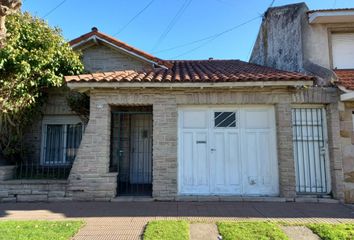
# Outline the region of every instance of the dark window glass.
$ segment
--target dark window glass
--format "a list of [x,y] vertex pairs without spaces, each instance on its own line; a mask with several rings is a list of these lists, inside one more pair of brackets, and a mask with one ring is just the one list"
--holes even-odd
[[217,128],[223,128],[232,127],[236,127],[236,113],[234,112],[215,112],[214,115],[214,126]]

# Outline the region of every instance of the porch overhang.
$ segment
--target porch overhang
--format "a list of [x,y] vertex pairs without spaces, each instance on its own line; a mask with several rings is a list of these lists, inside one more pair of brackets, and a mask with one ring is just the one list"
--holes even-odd
[[338,86],[339,89],[344,92],[344,93],[340,95],[340,99],[343,103],[344,102],[354,101],[354,91],[349,90],[343,86]]
[[353,22],[354,20],[354,9],[344,9],[340,10],[333,10],[313,11],[308,13],[309,21],[310,24],[316,24],[337,23],[346,23]]
[[313,81],[293,81],[251,81],[229,82],[200,82],[192,83],[194,82],[184,83],[170,83],[162,82],[164,83],[148,82],[68,82],[67,85],[70,89],[79,90],[97,88],[115,89],[122,88],[179,88],[232,88],[255,87],[296,87],[313,86]]

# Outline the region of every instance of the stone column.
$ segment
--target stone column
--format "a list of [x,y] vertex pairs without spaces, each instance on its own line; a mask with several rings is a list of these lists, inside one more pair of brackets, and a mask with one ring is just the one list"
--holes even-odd
[[327,106],[327,119],[328,139],[329,155],[330,163],[330,167],[332,187],[333,196],[335,199],[344,200],[344,186],[343,165],[341,151],[340,125],[340,118],[339,114],[338,103],[332,103]]
[[93,92],[90,97],[90,119],[84,133],[80,147],[69,177],[69,189],[71,192],[74,200],[109,200],[116,196],[117,178],[117,173],[109,173],[110,155],[111,117],[110,107],[107,103],[104,98],[97,98]]
[[174,99],[158,99],[153,106],[153,197],[162,200],[173,200],[177,193],[177,178],[178,174],[177,163],[177,106]]
[[290,198],[294,198],[296,195],[296,183],[294,155],[293,156],[292,126],[291,105],[288,103],[278,103],[275,108],[276,112],[277,132],[278,158],[279,173],[280,193],[280,197]]

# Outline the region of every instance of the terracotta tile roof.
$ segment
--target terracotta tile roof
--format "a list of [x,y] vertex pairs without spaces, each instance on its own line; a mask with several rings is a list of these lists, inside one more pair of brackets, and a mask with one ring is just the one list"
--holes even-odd
[[169,69],[159,68],[149,71],[122,71],[98,73],[69,76],[65,77],[66,82],[213,82],[266,81],[315,81],[314,77],[299,73],[282,71],[271,68],[245,62],[238,60],[195,60],[183,61],[180,60],[176,61],[168,61],[173,67]]
[[354,69],[347,69],[345,70],[334,70],[338,78],[338,82],[336,84],[344,87],[349,90],[354,90]]
[[335,9],[321,9],[311,10],[307,12],[308,14],[316,12],[328,12],[343,11],[354,11],[354,8],[339,8]]
[[95,36],[108,42],[118,47],[119,47],[143,57],[160,65],[166,66],[167,67],[171,67],[171,65],[167,62],[154,56],[143,51],[133,47],[115,38],[100,32],[98,30],[96,27],[93,27],[91,32],[85,34],[79,37],[74,39],[69,42],[70,46],[74,46],[82,42],[83,43],[92,37]]

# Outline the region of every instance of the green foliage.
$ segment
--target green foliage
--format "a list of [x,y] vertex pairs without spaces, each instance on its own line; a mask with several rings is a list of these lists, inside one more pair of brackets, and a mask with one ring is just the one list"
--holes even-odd
[[49,239],[54,240],[68,240],[78,232],[78,230],[85,224],[81,221],[2,221],[0,224],[0,239],[13,240],[45,240]]
[[85,123],[88,123],[89,119],[89,118],[90,99],[88,95],[84,93],[74,92],[69,92],[68,96],[67,97],[67,102],[72,111],[76,112]]
[[144,240],[188,240],[189,238],[189,223],[186,221],[178,220],[180,221],[172,221],[163,220],[159,221],[153,221],[149,222],[144,233]]
[[322,239],[325,240],[350,240],[354,239],[354,224],[308,224],[307,227],[309,228]]
[[224,240],[255,240],[253,239],[262,240],[286,240],[289,238],[285,234],[275,223],[265,222],[218,222],[217,224],[219,232]]
[[0,49],[0,149],[3,155],[9,157],[16,158],[23,152],[22,135],[24,128],[30,124],[39,112],[41,106],[45,100],[45,90],[51,87],[59,87],[64,84],[63,76],[67,75],[80,74],[83,70],[83,66],[80,60],[80,56],[73,51],[63,38],[59,29],[50,27],[47,23],[40,19],[33,17],[28,13],[18,13],[7,17],[6,20],[7,33],[6,44],[4,48]]

